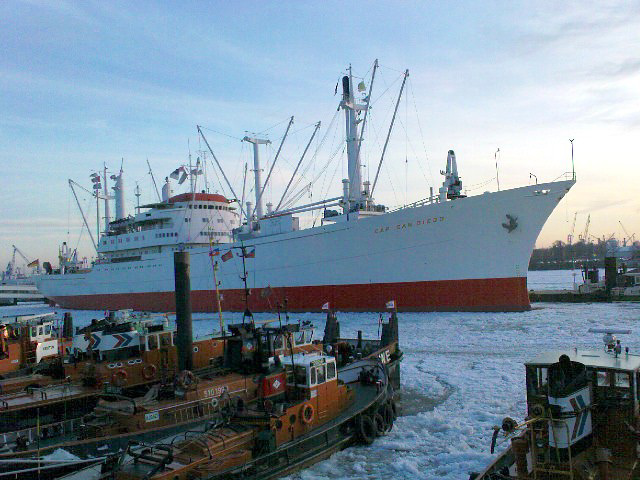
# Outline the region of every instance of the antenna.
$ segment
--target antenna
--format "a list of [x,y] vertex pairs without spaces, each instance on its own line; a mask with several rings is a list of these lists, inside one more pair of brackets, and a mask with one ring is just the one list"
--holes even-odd
[[146,161],[146,162],[148,166],[149,170],[148,174],[149,173],[152,179],[159,203],[161,201],[161,197],[159,193],[158,189],[153,173],[151,166],[149,162],[148,157]]
[[141,194],[140,192],[140,188],[137,182],[136,181],[135,195],[137,198],[137,209],[139,214],[140,208],[140,198]]
[[569,139],[569,140],[571,144],[571,151],[572,169],[572,177],[575,182],[576,179],[574,162],[574,152],[573,145],[574,139]]
[[497,156],[500,151],[499,147],[494,154],[495,164],[496,170],[496,174],[497,186],[499,192],[500,190],[499,176],[498,161]]

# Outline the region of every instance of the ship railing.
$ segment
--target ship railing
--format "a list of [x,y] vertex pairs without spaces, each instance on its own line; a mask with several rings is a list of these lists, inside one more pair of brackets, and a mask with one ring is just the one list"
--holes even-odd
[[551,181],[554,182],[562,180],[576,180],[575,173],[576,172],[565,172],[560,175]]
[[439,203],[440,199],[438,195],[434,195],[429,197],[416,201],[410,204],[407,204],[390,209],[389,209],[387,213],[391,213],[397,211],[409,208],[415,208],[435,203]]
[[74,419],[66,420],[49,424],[42,425],[0,434],[1,441],[5,444],[15,444],[18,437],[25,439],[30,443],[39,440],[37,439],[49,438],[69,434],[79,429],[82,424],[82,418],[76,418]]
[[9,406],[6,400],[10,400],[26,396],[33,396],[39,394],[41,400],[47,400],[48,396],[47,391],[62,388],[63,397],[65,393],[70,393],[71,385],[70,383],[63,383],[48,385],[45,387],[28,386],[24,391],[20,391],[4,394],[0,400],[0,404],[3,409],[8,409]]

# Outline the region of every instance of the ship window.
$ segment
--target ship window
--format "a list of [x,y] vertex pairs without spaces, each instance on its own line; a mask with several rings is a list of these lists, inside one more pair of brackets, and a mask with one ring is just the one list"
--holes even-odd
[[527,366],[527,377],[528,393],[531,395],[540,395],[546,393],[548,373],[547,368],[543,367],[539,367]]
[[313,330],[307,330],[305,333],[305,339],[306,343],[312,343],[313,336],[314,332]]
[[188,206],[189,209],[192,209],[193,207],[190,203]]
[[276,349],[282,349],[283,347],[283,339],[281,335],[277,335],[274,339],[273,344],[273,348]]
[[317,380],[316,372],[316,368],[315,367],[311,367],[310,376],[310,385],[312,385],[316,384]]
[[304,331],[300,332],[297,332],[295,337],[295,341],[296,345],[301,345],[305,343],[304,338]]
[[51,327],[50,325],[46,325],[45,328],[45,335],[49,335],[51,332]]
[[619,372],[615,373],[615,379],[614,383],[615,387],[622,388],[629,388],[630,386],[629,374],[625,372]]
[[334,362],[330,362],[328,363],[327,364],[327,380],[332,380],[336,375],[336,366]]
[[31,336],[32,338],[37,336],[37,327],[32,327],[31,330]]
[[325,369],[325,365],[322,365],[317,367],[317,383],[320,384],[324,383],[326,379]]
[[197,208],[202,209],[202,205],[201,204],[197,206],[199,207]]
[[149,350],[153,350],[157,348],[157,339],[155,335],[152,335],[148,336],[148,346]]
[[597,386],[610,386],[611,382],[611,380],[610,373],[606,371],[597,371]]

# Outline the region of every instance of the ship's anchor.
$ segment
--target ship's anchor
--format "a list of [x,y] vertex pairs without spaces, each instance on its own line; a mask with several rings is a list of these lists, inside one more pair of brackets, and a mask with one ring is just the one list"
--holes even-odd
[[502,223],[502,227],[503,227],[510,233],[518,227],[517,219],[518,218],[509,214],[505,214],[508,220],[508,222]]

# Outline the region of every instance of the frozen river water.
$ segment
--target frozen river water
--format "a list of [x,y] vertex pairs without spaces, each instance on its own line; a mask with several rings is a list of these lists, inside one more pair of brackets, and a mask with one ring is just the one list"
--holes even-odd
[[[524,362],[539,352],[567,347],[601,348],[601,335],[587,333],[590,327],[609,326],[632,329],[633,333],[622,337],[622,342],[634,352],[640,353],[640,338],[637,324],[640,319],[640,304],[628,303],[604,304],[546,304],[534,304],[531,311],[520,313],[403,313],[399,316],[401,346],[405,354],[402,366],[402,413],[391,433],[368,447],[354,447],[339,453],[292,478],[313,480],[342,478],[357,479],[400,478],[467,480],[469,472],[481,470],[491,459],[489,447],[493,425],[500,424],[504,416],[522,419],[525,413]],[[365,337],[377,335],[377,314],[338,313],[343,336],[355,336],[357,329],[363,330]],[[571,288],[573,277],[569,271],[554,272],[529,272],[529,289]],[[196,336],[212,332],[218,322],[211,316],[193,315]],[[0,315],[51,310],[43,305],[0,307]],[[309,319],[322,331],[325,316],[319,314],[291,315],[292,320]],[[73,311],[75,325],[84,324],[102,312]],[[226,322],[238,321],[240,316],[225,314]]]

